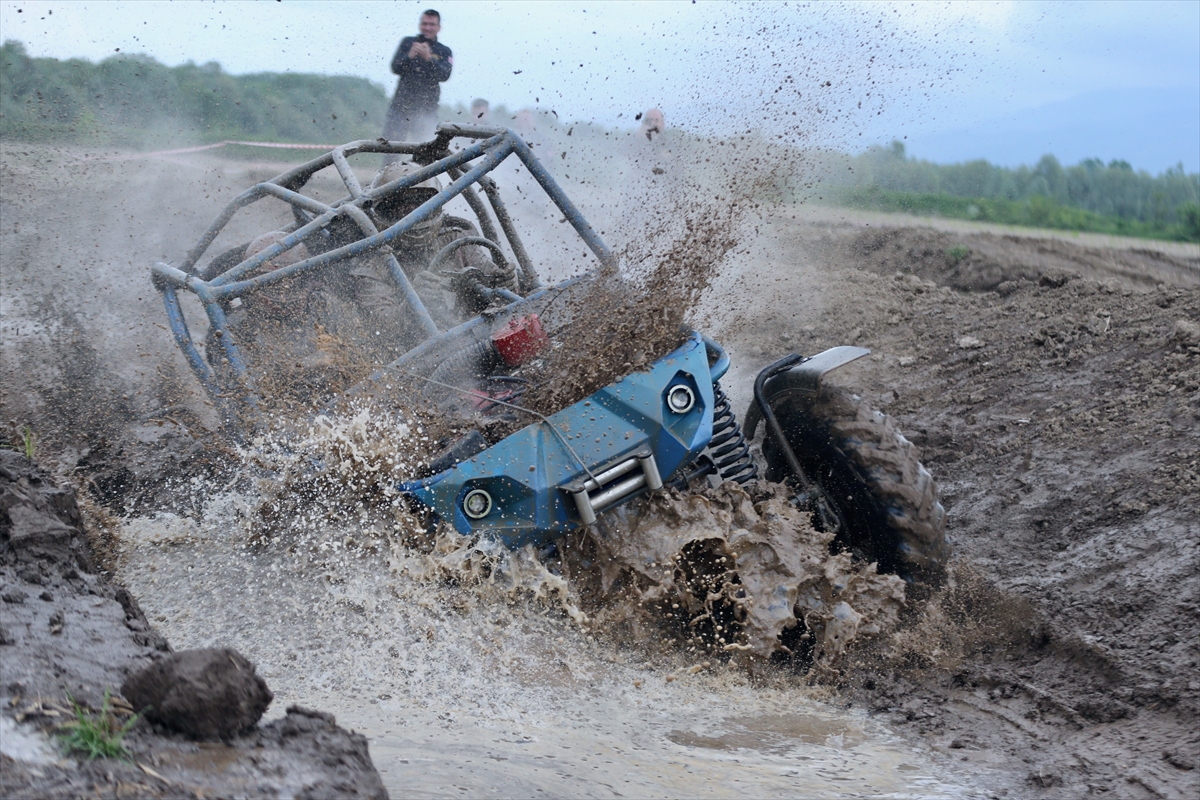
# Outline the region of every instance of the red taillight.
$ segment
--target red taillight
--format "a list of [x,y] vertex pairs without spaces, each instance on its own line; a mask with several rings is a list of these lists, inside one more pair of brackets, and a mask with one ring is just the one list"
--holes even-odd
[[492,335],[492,342],[496,351],[507,366],[512,367],[518,366],[536,355],[548,342],[548,337],[544,331],[537,314],[529,314],[512,320],[501,329]]

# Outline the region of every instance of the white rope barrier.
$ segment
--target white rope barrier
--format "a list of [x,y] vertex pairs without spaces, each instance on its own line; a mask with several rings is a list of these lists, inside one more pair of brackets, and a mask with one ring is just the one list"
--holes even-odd
[[322,150],[331,150],[337,145],[242,141],[240,140],[224,140],[217,143],[200,146],[122,155],[90,157],[84,160],[93,161],[101,160],[108,161],[119,161],[193,153],[221,148],[231,145],[283,149]]

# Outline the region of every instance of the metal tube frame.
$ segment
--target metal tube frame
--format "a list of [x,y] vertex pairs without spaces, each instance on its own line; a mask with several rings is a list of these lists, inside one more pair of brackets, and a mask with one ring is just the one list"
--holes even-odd
[[[478,219],[483,236],[494,242],[499,242],[498,234],[485,206],[472,186],[463,192],[464,198]],[[453,179],[457,179],[462,174],[458,168],[451,168],[446,173]]]
[[[361,140],[348,143],[243,192],[231,201],[188,253],[178,268],[160,262],[151,268],[151,280],[162,295],[173,336],[200,383],[224,409],[228,391],[202,357],[192,337],[177,293],[180,288],[197,295],[249,407],[256,410],[257,399],[247,366],[226,322],[225,303],[284,280],[327,268],[372,251],[387,251],[387,267],[403,298],[416,315],[429,338],[365,382],[371,383],[439,343],[474,331],[481,319],[471,320],[450,331],[440,332],[390,249],[391,244],[461,194],[478,217],[485,236],[499,245],[498,234],[472,184],[480,183],[520,268],[522,293],[542,288],[537,273],[489,173],[508,157],[515,154],[599,260],[603,268],[615,267],[616,257],[533,154],[526,142],[511,129],[487,126],[442,124],[430,142],[414,143]],[[274,198],[317,216],[311,222],[293,227],[282,240],[216,275],[208,275],[195,267],[236,213],[263,198]],[[364,239],[267,273],[246,277],[339,217],[349,218],[364,232]],[[451,184],[384,231],[378,231],[367,210],[375,203],[445,172],[453,179]],[[364,189],[348,164],[348,156],[363,153],[411,154],[424,168],[379,187]],[[316,173],[333,165],[349,194],[329,205],[297,192]],[[495,295],[510,301],[509,311],[528,300],[499,289]],[[448,149],[451,139],[468,138],[476,141],[454,154]]]
[[501,198],[497,186],[490,176],[481,178],[480,183],[490,202],[523,273],[522,288],[526,291],[537,290],[541,285],[540,280]]

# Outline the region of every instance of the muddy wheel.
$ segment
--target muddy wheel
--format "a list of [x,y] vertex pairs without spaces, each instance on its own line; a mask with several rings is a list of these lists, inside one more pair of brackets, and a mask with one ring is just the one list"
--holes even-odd
[[[825,387],[815,396],[768,384],[767,398],[805,474],[822,489],[839,529],[833,547],[846,549],[864,560],[878,562],[880,571],[892,572],[918,582],[937,582],[950,552],[945,533],[946,512],[938,500],[936,482],[918,460],[915,446],[902,435],[890,418],[843,390]],[[787,482],[791,472],[780,447],[769,434],[764,439],[763,451],[769,480]]]

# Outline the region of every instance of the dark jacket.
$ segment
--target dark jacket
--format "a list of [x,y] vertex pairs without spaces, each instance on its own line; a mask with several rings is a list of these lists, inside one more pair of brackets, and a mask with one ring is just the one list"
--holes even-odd
[[[451,49],[437,41],[419,35],[406,37],[402,40],[391,62],[391,71],[400,77],[392,105],[414,110],[434,110],[440,101],[440,83],[450,78],[453,61]],[[408,58],[408,51],[414,42],[430,42],[433,57],[429,62],[419,58]]]

